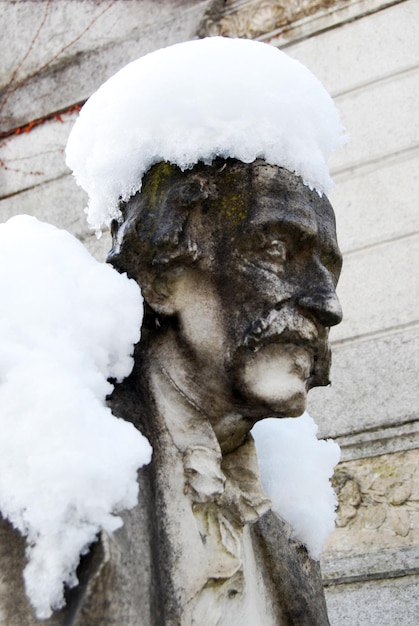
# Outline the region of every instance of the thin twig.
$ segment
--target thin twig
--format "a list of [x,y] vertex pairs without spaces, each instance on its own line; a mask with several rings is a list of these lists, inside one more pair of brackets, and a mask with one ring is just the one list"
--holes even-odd
[[[0,113],[11,94],[17,90],[20,86],[38,74],[42,71],[52,63],[67,49],[82,38],[82,37],[102,15],[108,11],[117,0],[112,0],[99,14],[95,16],[83,30],[80,34],[67,44],[59,50],[57,54],[52,57],[34,72],[15,84],[12,89],[7,92],[5,97],[0,107]],[[9,88],[11,83],[10,81],[8,86]]]
[[31,41],[29,47],[21,60],[13,72],[9,82],[5,85],[6,95],[0,105],[0,114],[7,101],[10,94],[14,92],[12,91],[14,90],[8,91],[10,86],[13,82],[18,72],[29,55],[45,23],[49,10],[51,0],[47,0],[45,12],[37,31]]

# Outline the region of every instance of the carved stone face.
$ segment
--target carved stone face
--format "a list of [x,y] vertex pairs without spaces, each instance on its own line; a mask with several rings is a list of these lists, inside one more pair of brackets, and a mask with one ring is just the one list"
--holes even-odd
[[171,321],[178,353],[177,367],[185,367],[190,393],[198,403],[223,407],[225,413],[246,415],[252,421],[268,416],[297,416],[305,410],[307,392],[312,386],[325,385],[329,382],[330,352],[328,344],[328,329],[341,321],[341,309],[335,291],[341,268],[341,256],[337,245],[333,210],[327,198],[309,190],[298,177],[283,169],[258,161],[251,165],[239,164],[201,184],[201,190],[208,186],[210,197],[215,185],[217,193],[190,212],[182,230],[182,242],[191,252],[191,258],[176,257],[145,286],[144,292],[150,306]]
[[[202,359],[209,360],[229,382],[235,396],[248,405],[267,414],[289,416],[301,414],[305,408],[307,391],[313,386],[329,384],[330,353],[327,340],[329,327],[340,322],[342,314],[335,290],[341,267],[341,256],[337,245],[333,211],[327,199],[312,192],[296,177],[276,168],[264,170],[264,183],[258,193],[248,200],[247,214],[233,236],[213,238],[214,257],[209,267],[205,261],[197,268],[178,269],[177,306],[181,329],[191,351],[197,355],[197,364]],[[208,242],[210,230],[205,220],[195,230],[194,236],[197,241],[202,237]]]

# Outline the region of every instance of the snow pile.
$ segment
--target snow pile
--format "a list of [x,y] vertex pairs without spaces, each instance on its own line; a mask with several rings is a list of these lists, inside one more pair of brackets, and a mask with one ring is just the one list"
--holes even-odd
[[317,440],[317,426],[308,414],[304,413],[301,417],[285,419],[266,419],[259,422],[253,427],[252,433],[255,440],[261,474],[262,482],[273,503],[273,509],[294,528],[293,537],[305,543],[312,558],[319,559],[324,543],[334,527],[337,499],[329,480],[340,457],[340,447],[331,440]]
[[63,606],[63,585],[77,585],[75,572],[79,559],[102,528],[109,533],[121,526],[122,520],[114,514],[136,505],[138,492],[136,479],[137,469],[150,460],[150,447],[146,439],[130,424],[113,416],[105,404],[105,397],[112,389],[108,376],[120,380],[132,370],[132,346],[139,338],[142,310],[141,294],[136,283],[119,274],[110,266],[97,263],[76,239],[67,233],[27,216],[19,216],[0,226],[0,291],[3,297],[0,312],[0,510],[27,537],[29,562],[24,573],[27,593],[40,618],[49,617],[51,609]]
[[118,199],[126,200],[140,189],[143,174],[156,162],[169,161],[183,169],[190,168],[199,161],[210,163],[215,156],[234,157],[246,163],[261,158],[272,164],[282,166],[301,176],[306,184],[321,194],[329,189],[332,183],[325,161],[331,152],[346,141],[338,114],[330,97],[322,85],[306,67],[272,46],[256,41],[215,37],[175,45],[149,54],[126,66],[100,87],[84,106],[68,140],[67,163],[74,172],[77,182],[89,194],[88,221],[96,230],[119,216]]

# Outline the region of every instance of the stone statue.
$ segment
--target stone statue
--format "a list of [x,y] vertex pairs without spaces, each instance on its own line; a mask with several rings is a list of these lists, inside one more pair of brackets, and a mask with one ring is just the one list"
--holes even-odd
[[[329,383],[330,353],[327,330],[341,321],[341,310],[335,292],[342,261],[336,240],[334,214],[327,199],[310,190],[294,173],[259,160],[249,164],[217,158],[211,166],[200,163],[184,173],[176,166],[158,162],[145,174],[142,189],[121,207],[124,221],[113,224],[113,247],[107,259],[121,272],[127,272],[142,288],[146,306],[141,339],[135,350],[135,365],[132,374],[116,387],[108,401],[114,414],[134,423],[149,439],[154,449],[152,463],[139,472],[140,504],[124,515],[124,527],[111,537],[101,536],[79,567],[80,585],[68,593],[67,606],[44,624],[149,626],[284,625],[325,626],[328,622],[320,572],[302,544],[290,538],[291,528],[270,509],[270,501],[260,483],[256,455],[250,430],[255,422],[266,417],[299,416],[305,409],[308,389]],[[16,594],[7,616],[22,610],[22,621],[6,621],[9,626],[36,624],[24,597]]]

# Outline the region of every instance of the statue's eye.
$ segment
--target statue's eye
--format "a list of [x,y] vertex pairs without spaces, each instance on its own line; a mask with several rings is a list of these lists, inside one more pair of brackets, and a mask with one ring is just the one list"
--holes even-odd
[[264,247],[264,251],[267,256],[273,261],[286,261],[286,255],[287,251],[286,246],[284,242],[280,240],[272,240]]
[[285,263],[289,256],[289,248],[286,242],[281,239],[273,239],[272,236],[256,233],[255,237],[249,239],[246,247],[239,252],[239,257],[252,265],[280,276],[285,270]]

